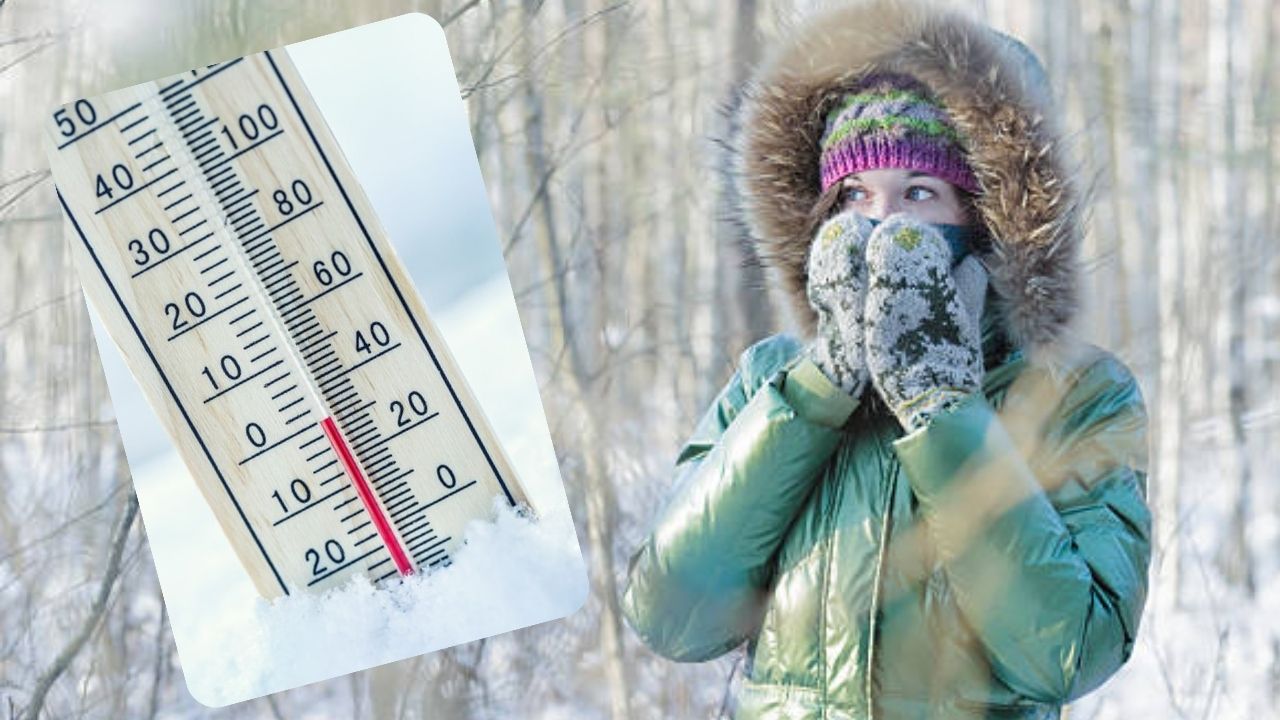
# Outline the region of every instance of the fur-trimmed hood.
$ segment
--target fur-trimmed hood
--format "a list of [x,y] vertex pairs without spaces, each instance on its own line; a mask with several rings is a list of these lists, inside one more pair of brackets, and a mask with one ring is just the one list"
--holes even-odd
[[816,319],[805,298],[808,214],[819,196],[818,145],[827,110],[865,73],[878,70],[907,73],[926,84],[947,109],[955,125],[968,140],[969,161],[983,190],[975,206],[993,241],[983,257],[1009,338],[1018,346],[1042,346],[1058,341],[1078,307],[1078,257],[1083,231],[1081,194],[1067,154],[1043,66],[1023,44],[955,8],[930,0],[857,0],[819,8],[800,18],[768,52],[745,87],[734,124],[738,129],[730,141],[740,217],[775,285],[788,296],[797,324],[811,333]]

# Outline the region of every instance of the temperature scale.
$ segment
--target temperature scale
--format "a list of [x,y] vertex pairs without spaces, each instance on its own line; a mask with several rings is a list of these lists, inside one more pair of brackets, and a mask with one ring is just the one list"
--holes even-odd
[[381,581],[448,563],[468,521],[489,516],[496,496],[515,506],[529,502],[490,426],[390,244],[368,200],[287,54],[277,49],[66,105],[52,115],[46,134],[51,165],[85,291],[156,411],[260,594],[269,597],[335,586],[357,572]]

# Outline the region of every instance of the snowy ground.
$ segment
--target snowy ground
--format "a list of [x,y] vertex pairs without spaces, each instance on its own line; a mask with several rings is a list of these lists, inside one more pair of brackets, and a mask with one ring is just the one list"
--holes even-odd
[[[501,501],[495,501],[496,522],[473,522],[466,533],[467,545],[455,554],[453,566],[378,589],[360,578],[322,595],[297,594],[269,603],[260,600],[239,608],[235,617],[224,617],[219,626],[203,625],[182,652],[184,668],[200,668],[199,675],[188,674],[188,686],[194,696],[206,704],[220,705],[341,675],[358,668],[368,668],[563,616],[586,600],[587,584],[579,565],[576,539],[564,536],[554,524],[531,522],[517,515]],[[234,642],[229,644],[225,630],[234,622]]]

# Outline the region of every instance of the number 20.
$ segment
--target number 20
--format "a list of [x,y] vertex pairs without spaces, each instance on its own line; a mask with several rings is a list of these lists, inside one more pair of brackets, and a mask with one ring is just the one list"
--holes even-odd
[[[329,561],[335,564],[341,564],[345,559],[345,552],[342,546],[338,541],[330,539],[324,543],[324,553],[327,557]],[[328,571],[328,568],[322,564],[322,558],[320,552],[313,548],[305,551],[305,558],[312,563],[312,571],[314,576],[318,576]]]

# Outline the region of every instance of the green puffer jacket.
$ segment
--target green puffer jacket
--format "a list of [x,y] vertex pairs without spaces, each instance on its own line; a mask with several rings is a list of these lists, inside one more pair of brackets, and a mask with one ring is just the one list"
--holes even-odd
[[1079,197],[1058,139],[1041,67],[1025,46],[951,11],[906,0],[868,0],[816,15],[766,57],[744,100],[739,150],[743,213],[776,289],[788,295],[801,334],[812,332],[814,318],[805,298],[808,213],[817,196],[817,141],[824,110],[851,80],[848,69],[908,71],[932,86],[965,136],[984,193],[976,201],[992,245],[978,250],[991,276],[982,322],[985,376],[982,389],[908,436],[871,387],[857,402],[831,383],[804,354],[802,341],[784,333],[765,339],[743,352],[735,372],[679,453],[669,498],[631,561],[622,604],[625,619],[650,648],[677,661],[710,660],[746,642],[748,660],[736,706],[739,718],[1057,718],[1063,704],[1101,685],[1132,652],[1146,595],[1151,519],[1145,501],[1147,444],[1145,408],[1139,386],[1121,360],[1075,338],[1067,328],[1078,298]]
[[[867,718],[871,702],[883,718],[1057,718],[1059,705],[1099,685],[1130,656],[1144,599],[1150,550],[1150,516],[1144,502],[1145,416],[1139,387],[1121,363],[1098,348],[1085,347],[1069,371],[1035,367],[1016,349],[988,365],[983,391],[909,436],[881,404],[866,400],[842,430],[854,403],[803,355],[795,339],[779,334],[743,353],[738,369],[679,454],[676,483],[654,529],[633,558],[622,608],[629,623],[652,649],[677,661],[707,661],[748,640],[749,663],[739,701],[738,718]],[[999,355],[989,312],[985,345],[989,359]],[[1016,436],[1042,424],[1035,440]]]

